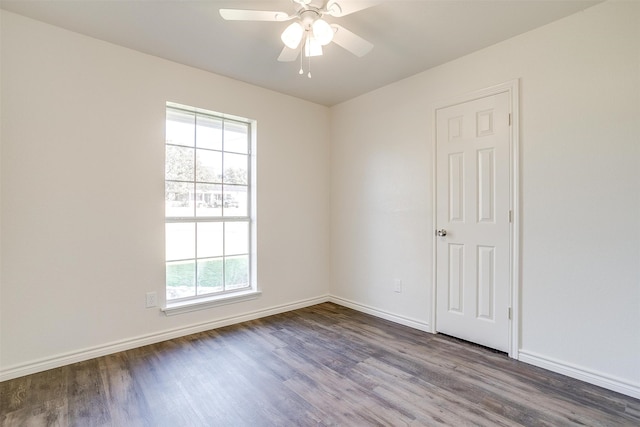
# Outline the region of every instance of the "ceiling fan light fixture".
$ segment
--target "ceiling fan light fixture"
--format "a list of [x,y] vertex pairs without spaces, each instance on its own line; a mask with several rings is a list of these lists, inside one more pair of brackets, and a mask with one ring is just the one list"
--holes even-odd
[[303,37],[304,29],[299,22],[294,22],[285,29],[281,36],[281,39],[285,45],[291,49],[296,49],[299,45]]
[[313,36],[316,41],[321,45],[326,45],[330,43],[333,39],[334,31],[328,23],[322,19],[316,19],[312,25]]
[[366,54],[373,48],[372,44],[341,26],[334,23],[330,24],[322,18],[326,16],[330,16],[339,18],[370,7],[383,0],[352,0],[343,7],[340,3],[344,0],[288,0],[296,4],[294,13],[290,14],[278,11],[245,9],[219,9],[219,13],[224,20],[231,21],[266,21],[277,22],[294,20],[281,34],[281,39],[285,46],[278,57],[278,62],[290,62],[299,57],[300,63],[299,74],[304,74],[304,63],[305,57],[308,62],[307,76],[311,79],[311,57],[324,55],[322,47],[333,42],[360,58]]

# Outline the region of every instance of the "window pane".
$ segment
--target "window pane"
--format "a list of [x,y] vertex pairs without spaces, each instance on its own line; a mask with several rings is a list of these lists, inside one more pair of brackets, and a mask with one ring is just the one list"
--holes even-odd
[[249,148],[248,139],[249,135],[248,128],[248,124],[229,122],[225,122],[224,127],[224,150],[239,153],[248,154],[248,146]]
[[243,290],[250,287],[249,278],[251,245],[250,238],[250,215],[251,135],[251,124],[223,118],[215,113],[196,112],[188,107],[183,109],[167,106],[166,121],[165,197],[166,285],[167,301],[190,298],[233,290]]
[[229,257],[225,258],[225,290],[235,289],[247,287],[249,286],[248,256],[239,256],[235,257]]
[[191,261],[168,262],[166,265],[166,294],[167,300],[195,296],[195,263],[192,259]]
[[248,222],[226,222],[225,224],[224,247],[226,256],[231,255],[235,255],[248,254],[249,225]]
[[248,184],[248,156],[246,155],[224,153],[224,182],[228,184]]
[[168,217],[190,217],[194,216],[193,196],[194,190],[194,184],[167,181],[165,184],[165,215]]
[[196,150],[196,166],[197,164],[196,180],[199,182],[222,183],[222,154],[221,152],[205,150]]
[[224,240],[223,235],[223,223],[212,222],[202,223],[203,222],[197,224],[197,254],[198,258],[203,258],[218,257],[223,255],[223,244]]
[[196,146],[199,148],[205,148],[217,150],[222,150],[222,120],[205,116],[198,115],[196,121],[197,126],[196,129]]
[[223,262],[222,258],[210,259],[198,260],[198,295],[216,292],[223,291]]
[[196,247],[195,232],[195,223],[166,223],[166,261],[183,260],[196,257],[195,251]]
[[171,144],[189,146],[194,146],[195,136],[195,114],[168,109],[166,119],[166,143]]
[[193,181],[194,177],[194,149],[190,148],[167,145],[166,148],[165,175],[165,179],[170,180]]
[[248,216],[248,199],[247,188],[246,186],[232,185],[224,185],[224,207],[223,216]]
[[219,216],[223,213],[221,208],[223,204],[222,190],[222,186],[218,184],[196,184],[196,216],[200,217]]

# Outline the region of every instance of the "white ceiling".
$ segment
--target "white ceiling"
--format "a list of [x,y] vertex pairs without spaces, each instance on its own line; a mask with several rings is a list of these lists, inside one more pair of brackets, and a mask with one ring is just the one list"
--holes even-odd
[[596,4],[598,0],[388,0],[370,8],[341,18],[325,18],[331,23],[337,23],[375,44],[374,50],[360,59],[333,43],[325,47],[323,56],[312,59],[312,79],[298,75],[299,61],[284,63],[276,61],[283,46],[279,36],[289,22],[251,22],[223,21],[218,12],[219,8],[278,10],[291,13],[297,10],[291,0],[65,0],[1,0],[0,6],[4,9],[99,39],[328,106],[333,105],[559,19]]

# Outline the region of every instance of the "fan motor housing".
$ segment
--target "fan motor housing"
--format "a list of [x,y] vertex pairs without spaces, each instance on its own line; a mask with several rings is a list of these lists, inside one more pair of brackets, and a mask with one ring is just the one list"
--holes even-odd
[[315,21],[321,17],[322,15],[318,9],[314,8],[305,8],[298,12],[298,16],[300,17],[302,23],[305,28],[309,28],[313,23]]

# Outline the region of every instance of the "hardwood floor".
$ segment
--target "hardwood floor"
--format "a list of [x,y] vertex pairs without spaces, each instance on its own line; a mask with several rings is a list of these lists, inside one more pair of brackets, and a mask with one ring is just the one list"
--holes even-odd
[[421,332],[329,303],[315,306],[115,354],[0,383],[0,420],[3,426],[383,426],[514,426],[640,426],[640,401],[510,359],[506,355],[448,337]]

